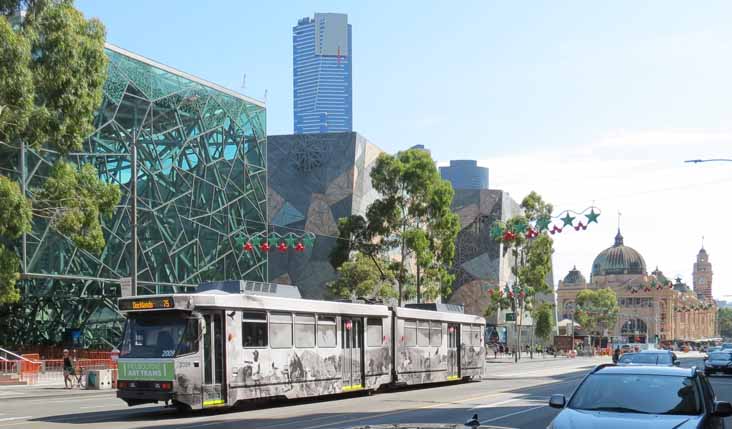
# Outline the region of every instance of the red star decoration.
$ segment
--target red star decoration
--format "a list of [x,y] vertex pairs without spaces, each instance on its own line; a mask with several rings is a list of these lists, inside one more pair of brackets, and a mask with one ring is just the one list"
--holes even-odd
[[277,249],[282,253],[288,252],[287,251],[288,247],[286,243],[282,242],[281,241],[277,247]]
[[269,243],[265,242],[260,245],[260,249],[265,252],[268,252],[270,249],[270,247]]
[[243,250],[247,252],[251,252],[253,249],[253,245],[249,242],[248,242],[244,244],[243,249]]
[[295,246],[294,248],[296,252],[304,252],[305,248],[303,244],[304,243],[298,242]]

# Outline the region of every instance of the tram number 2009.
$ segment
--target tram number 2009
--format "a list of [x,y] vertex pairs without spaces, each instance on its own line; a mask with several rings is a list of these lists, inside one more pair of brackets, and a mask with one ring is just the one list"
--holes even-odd
[[168,357],[174,357],[175,353],[175,350],[163,350],[162,352],[162,356],[163,358]]

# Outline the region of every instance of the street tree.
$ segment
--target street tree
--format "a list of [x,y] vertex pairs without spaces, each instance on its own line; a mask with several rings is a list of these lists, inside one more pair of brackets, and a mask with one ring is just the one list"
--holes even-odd
[[554,316],[554,306],[548,303],[542,303],[534,309],[532,316],[535,322],[535,336],[546,342],[551,338],[553,330],[555,317]]
[[604,288],[602,289],[586,289],[579,292],[575,299],[575,318],[582,327],[586,329],[588,333],[602,336],[604,330],[614,326],[617,320],[619,309],[616,293],[611,288]]
[[[353,216],[339,222],[339,243],[331,255],[331,261],[336,268],[347,260],[352,251],[357,250],[369,256],[385,278],[390,270],[397,284],[399,306],[414,283],[418,301],[423,297],[430,299],[446,295],[454,278],[449,272],[455,253],[455,240],[460,228],[458,218],[450,209],[454,192],[449,182],[442,180],[429,153],[421,150],[412,149],[392,155],[380,154],[370,174],[372,186],[380,195],[369,207],[365,217]],[[396,255],[389,264],[379,264],[379,256]],[[413,260],[415,269],[411,270],[410,265]]]
[[[546,281],[552,269],[553,240],[547,233],[546,228],[554,207],[537,193],[532,191],[520,202],[521,214],[494,223],[491,229],[493,239],[502,245],[504,255],[509,254],[513,262],[511,270],[514,278],[513,285],[501,285],[496,289],[490,289],[493,311],[498,308],[505,309],[510,308],[515,316],[517,325],[522,327],[524,314],[535,302],[537,294],[551,292],[552,286]],[[521,337],[521,330],[517,329],[516,349],[520,349]]]
[[46,182],[25,190],[21,178],[0,175],[0,210],[11,215],[2,217],[0,229],[0,303],[15,302],[20,298],[15,286],[19,270],[19,261],[16,255],[19,237],[30,230],[32,216],[43,218],[82,249],[99,253],[105,244],[99,216],[111,214],[120,197],[119,187],[101,181],[96,170],[91,164],[76,165],[69,162],[69,153],[81,150],[83,141],[93,130],[93,116],[102,99],[102,89],[106,78],[107,60],[104,51],[105,29],[97,19],[88,20],[75,8],[71,0],[1,0],[0,5],[0,147],[5,157],[24,158],[26,150],[44,151],[54,163],[47,175]]
[[719,335],[724,338],[732,338],[732,308],[719,308],[717,316],[718,317]]
[[328,293],[336,298],[349,299],[362,298],[373,299],[371,298],[384,299],[396,298],[397,294],[394,288],[394,278],[384,278],[373,262],[368,256],[361,253],[356,253],[351,260],[345,262],[337,269],[338,275],[337,279],[327,284]]

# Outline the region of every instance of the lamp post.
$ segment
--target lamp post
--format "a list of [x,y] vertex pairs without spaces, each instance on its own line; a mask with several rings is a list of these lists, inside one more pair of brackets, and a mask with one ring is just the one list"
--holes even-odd
[[131,196],[132,200],[131,209],[131,246],[132,250],[131,271],[131,290],[133,297],[138,294],[137,286],[138,262],[138,235],[137,212],[137,180],[138,176],[137,155],[137,134],[133,132],[133,138],[131,146]]

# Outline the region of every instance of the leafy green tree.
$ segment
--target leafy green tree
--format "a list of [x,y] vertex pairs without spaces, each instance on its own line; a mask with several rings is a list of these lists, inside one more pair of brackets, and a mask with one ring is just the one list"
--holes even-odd
[[553,332],[554,322],[554,307],[550,304],[546,303],[542,303],[535,308],[533,312],[533,316],[535,323],[535,336],[547,342],[551,337]]
[[16,302],[19,296],[14,283],[18,277],[19,263],[15,254],[20,234],[30,231],[31,215],[47,218],[55,228],[72,239],[82,249],[98,253],[105,246],[99,216],[111,213],[120,198],[119,187],[101,182],[95,168],[88,163],[78,167],[66,161],[70,152],[81,150],[83,141],[93,130],[93,116],[102,99],[102,89],[106,78],[107,60],[104,51],[105,29],[97,19],[86,20],[70,0],[0,0],[0,144],[19,153],[25,147],[55,153],[55,162],[45,183],[24,193],[20,187],[10,185],[11,179],[0,175],[0,210],[13,216],[3,218],[0,233],[0,303]]
[[[383,276],[392,275],[397,283],[399,294],[399,305],[409,291],[413,278],[418,300],[424,291],[425,298],[431,299],[449,293],[449,286],[455,278],[447,271],[455,256],[455,240],[459,231],[458,217],[450,209],[454,192],[449,182],[442,180],[433,161],[427,152],[419,150],[407,150],[394,155],[380,154],[371,173],[372,186],[381,196],[368,207],[366,218],[356,215],[339,222],[339,244],[331,255],[331,261],[336,268],[348,259],[348,255],[355,250],[370,256]],[[379,264],[377,254],[384,258],[388,254],[398,255],[392,263]],[[415,273],[410,268],[410,261],[414,261]]]
[[383,278],[376,266],[369,257],[363,254],[357,253],[351,260],[344,263],[338,268],[338,279],[327,284],[328,292],[334,297],[347,299],[360,298],[380,298],[385,299],[392,298],[396,298],[397,294],[393,286],[393,278]]
[[586,289],[579,292],[576,297],[575,302],[575,319],[588,333],[592,333],[602,336],[602,331],[616,325],[619,309],[616,293],[608,287],[603,289]]
[[732,309],[728,308],[720,308],[717,315],[718,319],[719,331],[719,335],[725,339],[732,338]]

